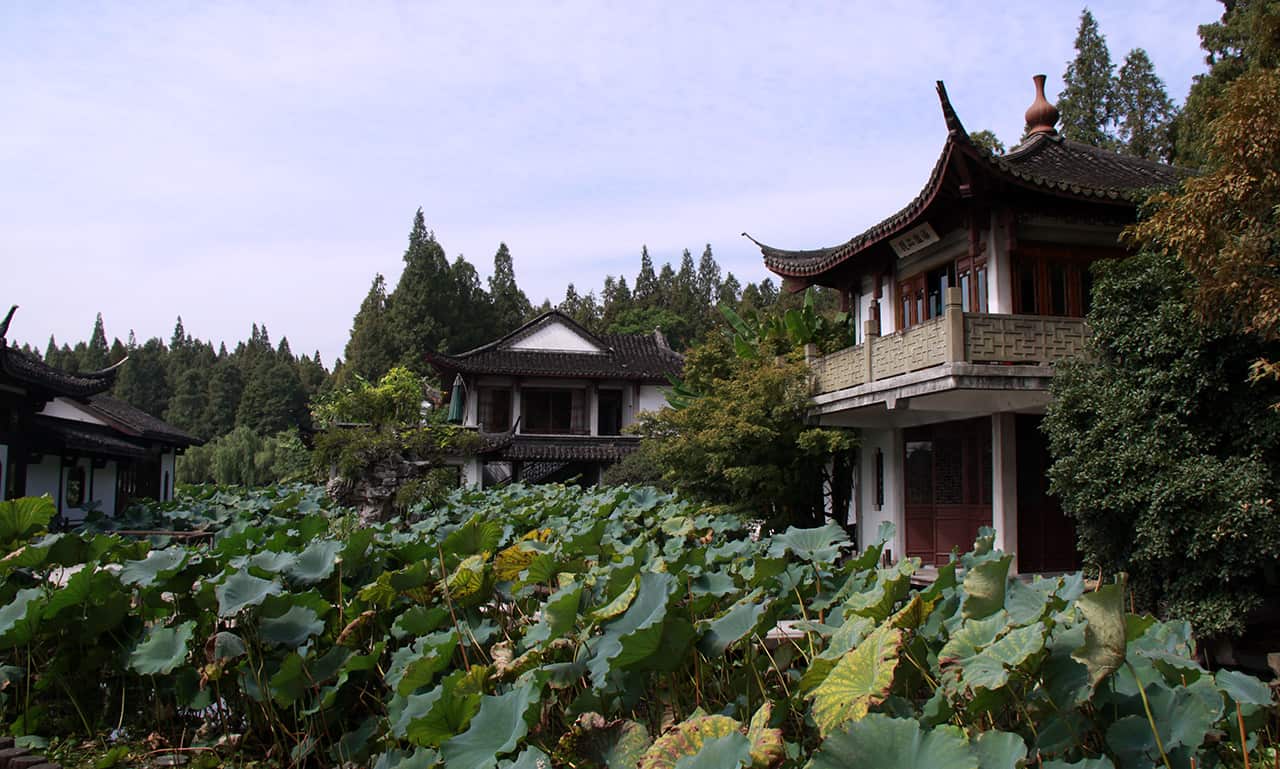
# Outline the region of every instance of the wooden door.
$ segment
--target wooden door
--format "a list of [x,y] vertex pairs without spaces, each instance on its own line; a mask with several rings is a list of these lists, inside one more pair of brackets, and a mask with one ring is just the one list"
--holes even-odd
[[926,565],[946,563],[953,549],[964,552],[971,548],[980,527],[991,525],[991,429],[989,417],[904,429],[904,463],[906,547],[908,557],[919,557]]
[[1019,571],[1026,573],[1064,571],[1080,569],[1081,560],[1076,547],[1076,534],[1073,520],[1064,514],[1057,499],[1049,493],[1048,469],[1051,463],[1047,438],[1040,430],[1041,416],[1017,415],[1016,420],[1018,563]]

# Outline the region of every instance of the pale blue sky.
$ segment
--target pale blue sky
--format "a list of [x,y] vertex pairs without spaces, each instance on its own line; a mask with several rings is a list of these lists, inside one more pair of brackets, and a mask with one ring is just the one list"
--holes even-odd
[[[553,3],[66,3],[12,1],[0,6],[0,304],[21,303],[10,337],[43,345],[51,332],[62,342],[86,337],[98,310],[104,313],[109,336],[169,336],[178,313],[191,334],[213,340],[244,338],[255,320],[288,337],[295,352],[320,350],[327,366],[342,352],[354,313],[377,271],[394,286],[413,213],[419,205],[450,257],[463,254],[487,277],[500,240],[511,246],[519,282],[535,302],[561,299],[566,283],[597,292],[606,273],[634,276],[643,243],[659,264],[710,242],[720,263],[746,282],[767,274],[743,230],[768,243],[801,249],[838,243],[904,205],[925,181],[945,135],[932,83],[942,78],[966,127],[994,129],[1008,145],[1018,140],[1035,73],[1048,73],[1051,99],[1069,60],[1081,6],[1068,3],[887,2]],[[1217,2],[1139,0],[1091,4],[1117,64],[1132,47],[1145,47],[1178,102],[1204,66],[1195,27],[1221,15]]]

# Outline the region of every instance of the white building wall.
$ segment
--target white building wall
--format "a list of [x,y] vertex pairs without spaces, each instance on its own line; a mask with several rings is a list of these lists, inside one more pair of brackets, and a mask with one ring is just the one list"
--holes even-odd
[[653,385],[641,385],[639,391],[638,412],[655,412],[667,405],[664,394],[665,388],[661,386]]
[[175,483],[176,452],[171,450],[166,452],[161,455],[160,467],[160,479],[161,485],[159,497],[161,501],[170,501],[173,497],[173,490]]
[[26,495],[34,497],[48,494],[57,503],[60,497],[59,492],[60,468],[61,459],[57,456],[46,454],[41,457],[41,463],[28,465],[27,469],[26,490]]
[[67,420],[99,425],[106,425],[107,423],[83,410],[80,406],[66,398],[60,397],[48,402],[41,411],[41,415]]
[[559,322],[549,323],[510,345],[510,349],[535,350],[545,350],[597,353],[604,352],[601,348],[574,330]]
[[[882,522],[892,523],[895,528],[894,536],[886,545],[895,560],[901,558],[904,551],[905,522],[902,494],[903,485],[901,431],[894,429],[863,429],[859,451],[859,483],[856,491],[858,547],[862,549],[875,543]],[[877,451],[883,458],[884,472],[883,481],[884,497],[882,505],[877,505]]]
[[1013,279],[1011,258],[1008,247],[1010,234],[1002,212],[998,209],[991,215],[991,225],[987,242],[988,300],[989,312],[993,314],[1011,314],[1013,310]]
[[1018,561],[1017,555],[1018,527],[1016,416],[1012,413],[997,413],[992,415],[992,470],[993,474],[992,525],[996,529],[995,547],[1014,556],[1010,573],[1017,573]]
[[118,469],[118,462],[111,460],[106,462],[104,467],[93,469],[92,481],[93,499],[97,504],[97,509],[102,513],[108,516],[116,516],[116,493]]

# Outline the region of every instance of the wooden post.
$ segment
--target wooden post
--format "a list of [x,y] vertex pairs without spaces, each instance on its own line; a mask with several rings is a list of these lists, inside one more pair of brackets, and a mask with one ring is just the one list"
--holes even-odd
[[962,292],[958,286],[947,287],[945,294],[945,312],[944,323],[947,336],[946,347],[947,351],[946,358],[947,362],[965,361],[964,315],[962,308]]
[[864,380],[867,384],[873,381],[873,375],[872,356],[873,347],[879,335],[879,325],[875,319],[864,321],[864,349],[863,354],[864,376]]

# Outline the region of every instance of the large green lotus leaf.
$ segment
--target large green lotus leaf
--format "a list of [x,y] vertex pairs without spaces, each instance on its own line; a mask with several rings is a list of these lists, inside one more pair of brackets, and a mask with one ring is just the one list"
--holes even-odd
[[[1200,746],[1222,713],[1222,701],[1209,681],[1203,679],[1192,686],[1173,689],[1158,683],[1146,687],[1146,693],[1150,704],[1151,712],[1166,752],[1172,752],[1179,747],[1194,750]],[[1127,715],[1112,723],[1106,732],[1107,744],[1124,765],[1161,762],[1157,744],[1150,723],[1145,715]]]
[[457,561],[473,555],[495,552],[502,538],[503,530],[502,524],[497,521],[484,519],[484,513],[477,513],[447,536],[441,544],[442,551],[453,560]]
[[300,606],[293,606],[281,616],[272,618],[263,618],[260,622],[260,636],[266,643],[290,647],[299,647],[311,637],[324,631],[324,623],[311,608]]
[[376,716],[369,716],[355,729],[344,733],[337,743],[330,751],[330,756],[339,763],[349,762],[355,764],[368,756],[371,739],[379,729],[381,719]]
[[126,562],[119,575],[120,581],[127,585],[134,585],[147,588],[162,579],[167,579],[177,573],[188,562],[189,551],[181,547],[172,547],[161,550],[151,550],[145,559]]
[[102,603],[110,599],[121,587],[115,575],[107,571],[99,570],[95,563],[89,563],[70,577],[63,586],[54,590],[45,608],[44,615],[45,619],[53,619],[61,612],[70,608]]
[[328,578],[333,572],[336,566],[338,553],[342,550],[344,544],[335,540],[318,540],[310,544],[299,553],[293,563],[284,569],[286,576],[295,583],[306,585],[314,584]]
[[673,769],[682,758],[696,756],[709,741],[735,734],[742,738],[743,748],[749,760],[749,744],[740,732],[741,724],[732,718],[719,715],[703,715],[693,717],[677,725],[657,739],[644,753],[639,763],[640,769]]
[[674,769],[738,769],[751,765],[750,744],[746,737],[736,731],[725,735],[707,740],[695,755],[681,757],[674,765]]
[[280,574],[295,564],[298,556],[292,552],[278,552],[270,550],[261,550],[244,559],[233,559],[230,564],[240,569],[252,567],[273,574]]
[[[1228,702],[1227,714],[1235,713],[1235,705],[1240,705],[1241,713],[1248,723],[1254,721],[1254,717],[1272,706],[1274,702],[1270,687],[1259,679],[1241,672],[1230,670],[1220,670],[1214,674],[1217,686],[1226,697]],[[1261,724],[1246,723],[1253,728],[1260,728]]]
[[1106,586],[1080,597],[1076,604],[1087,623],[1084,633],[1084,643],[1071,655],[1089,669],[1090,685],[1096,689],[1098,684],[1121,666],[1126,658],[1127,640],[1124,604],[1124,583],[1120,582]]
[[394,653],[386,675],[386,683],[402,696],[406,696],[418,689],[431,683],[435,675],[449,666],[453,653],[459,642],[459,635],[455,629],[433,633],[416,639],[413,644],[401,648]]
[[435,751],[424,748],[417,748],[411,751],[405,751],[394,749],[379,755],[373,766],[373,769],[429,769],[437,764],[437,755]]
[[467,731],[442,743],[440,750],[446,769],[488,769],[495,766],[498,756],[513,751],[527,734],[529,716],[537,712],[541,690],[534,681],[526,680],[503,695],[482,697],[479,711],[471,721]]
[[46,495],[39,497],[26,497],[0,502],[0,545],[24,541],[46,528],[56,513],[56,507],[52,499]]
[[943,726],[925,732],[914,719],[900,719],[881,714],[871,714],[862,720],[849,722],[827,736],[810,762],[811,769],[863,769],[870,766],[879,769],[979,769],[979,761],[959,727]]
[[219,617],[231,617],[245,608],[261,604],[270,595],[276,595],[282,592],[282,586],[277,582],[256,577],[245,571],[236,571],[215,588],[215,593],[219,606]]
[[460,733],[468,726],[480,707],[481,695],[478,688],[465,670],[458,670],[445,677],[440,684],[426,693],[411,695],[406,699],[403,708],[391,717],[392,735],[420,746],[437,747],[446,740]]
[[1049,648],[1050,652],[1042,667],[1044,678],[1044,689],[1058,710],[1077,707],[1087,701],[1092,693],[1088,668],[1071,655],[1083,643],[1085,626],[1082,622],[1073,626],[1055,628]]
[[757,590],[737,602],[716,619],[698,625],[703,632],[698,644],[700,650],[709,657],[715,657],[724,654],[728,647],[739,640],[752,634],[771,603],[770,599],[761,599],[762,591]]
[[801,529],[791,526],[783,534],[775,534],[769,541],[768,557],[775,558],[784,556],[788,552],[803,560],[821,563],[832,563],[839,557],[842,547],[850,543],[848,534],[843,527],[830,523],[821,527]]
[[515,760],[502,760],[498,765],[498,769],[547,769],[551,766],[549,757],[537,747],[529,746],[522,751]]
[[551,595],[543,605],[541,612],[541,618],[526,634],[523,641],[524,648],[531,648],[562,636],[572,628],[577,620],[582,593],[582,583],[571,582]]
[[20,589],[11,602],[0,609],[0,648],[8,648],[24,645],[32,639],[44,610],[44,592],[39,588]]
[[1101,757],[1084,759],[1080,761],[1072,763],[1056,760],[1045,761],[1042,766],[1042,769],[1116,769],[1111,760],[1106,755]]
[[601,622],[611,619],[620,615],[628,609],[638,593],[640,586],[640,578],[638,574],[630,579],[625,588],[606,604],[590,613],[590,619],[595,622]]
[[353,659],[350,650],[340,647],[334,647],[320,657],[300,655],[296,652],[290,652],[281,664],[279,669],[269,681],[272,698],[283,706],[290,706],[297,702],[307,690],[316,688],[345,672],[349,661]]
[[899,652],[904,640],[903,631],[882,624],[853,650],[840,659],[822,683],[813,690],[812,716],[822,733],[826,734],[846,721],[857,720],[866,716],[870,707],[883,701],[892,687],[894,673],[900,660]]
[[963,585],[965,596],[962,606],[963,616],[967,619],[979,619],[987,617],[1004,608],[1009,567],[1013,556],[1005,555],[998,558],[981,562],[969,569],[964,578]]
[[392,636],[397,639],[427,635],[441,626],[450,616],[447,608],[440,606],[415,606],[408,609],[398,616],[391,630]]
[[869,617],[880,623],[893,613],[893,608],[910,590],[910,576],[914,570],[914,562],[906,559],[891,567],[876,571],[877,578],[871,589],[853,595],[843,604],[845,616],[858,615]]
[[983,649],[991,645],[1008,626],[1007,614],[1002,611],[984,619],[973,619],[965,621],[951,635],[938,653],[938,662],[945,675],[959,679],[959,667],[962,663],[979,655]]
[[144,675],[166,675],[185,662],[188,652],[188,646],[194,634],[196,622],[188,621],[173,627],[153,627],[147,638],[136,646],[129,659],[129,668]]
[[1009,679],[1010,672],[1024,664],[1029,658],[1043,650],[1046,628],[1038,622],[1036,624],[1015,628],[977,654],[958,661],[963,682],[972,691],[985,689],[993,691],[1005,686]]
[[227,659],[235,659],[246,654],[246,647],[242,639],[236,634],[226,631],[216,632],[212,639],[212,645],[206,645],[211,662]]
[[641,576],[636,599],[620,618],[606,625],[604,634],[598,638],[591,648],[593,655],[588,663],[594,685],[598,689],[604,685],[610,669],[622,669],[644,660],[660,648],[663,636],[663,624],[672,593],[678,585],[677,579],[669,573],[647,572]]
[[738,587],[730,573],[726,571],[706,571],[693,580],[690,586],[690,593],[695,596],[709,595],[717,597],[724,597],[738,592]]
[[981,734],[972,745],[979,762],[980,769],[1018,769],[1023,766],[1028,752],[1026,744],[1022,737],[1014,733],[999,731],[986,731]]
[[1056,583],[1049,581],[1043,581],[1036,583],[1047,589],[1038,589],[1015,579],[1007,582],[1004,606],[1009,615],[1010,622],[1015,625],[1027,625],[1040,620],[1044,617],[1049,606],[1050,590]]
[[446,580],[446,587],[451,600],[462,605],[470,605],[480,602],[488,597],[484,591],[487,573],[486,555],[482,553],[466,557],[462,560]]

